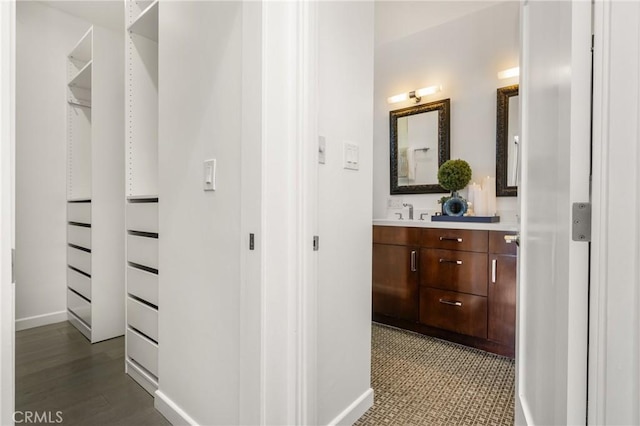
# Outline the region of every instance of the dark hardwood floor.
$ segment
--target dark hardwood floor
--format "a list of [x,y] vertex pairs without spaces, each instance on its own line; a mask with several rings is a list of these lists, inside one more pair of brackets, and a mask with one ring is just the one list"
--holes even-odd
[[83,335],[67,322],[21,331],[16,333],[16,411],[50,412],[50,418],[55,424],[57,412],[61,412],[62,425],[120,425],[124,426],[143,425],[171,425],[153,406],[153,397],[124,373],[124,336],[92,345]]

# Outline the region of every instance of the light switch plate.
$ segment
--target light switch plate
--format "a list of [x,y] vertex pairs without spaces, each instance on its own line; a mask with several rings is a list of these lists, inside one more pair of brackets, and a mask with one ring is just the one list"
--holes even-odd
[[203,187],[204,191],[215,191],[216,187],[216,159],[210,159],[204,161],[203,172]]
[[319,143],[318,160],[319,164],[325,164],[326,158],[326,138],[323,136],[319,136]]
[[343,147],[344,169],[353,170],[359,170],[359,147],[355,143],[349,142],[344,142]]

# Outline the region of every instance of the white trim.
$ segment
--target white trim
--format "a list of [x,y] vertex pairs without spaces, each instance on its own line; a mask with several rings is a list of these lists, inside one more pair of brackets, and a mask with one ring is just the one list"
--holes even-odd
[[28,317],[15,320],[15,331],[27,330],[28,329],[56,323],[63,322],[67,320],[67,310],[55,312],[45,314]]
[[188,414],[161,391],[157,390],[155,393],[154,406],[172,425],[187,425],[196,426],[199,424],[194,420]]
[[369,388],[341,413],[329,423],[330,426],[337,425],[351,425],[355,423],[369,408],[373,406],[374,400],[374,392],[372,388]]

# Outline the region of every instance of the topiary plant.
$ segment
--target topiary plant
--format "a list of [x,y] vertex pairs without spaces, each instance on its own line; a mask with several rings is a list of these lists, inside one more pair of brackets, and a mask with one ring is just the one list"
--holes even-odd
[[459,159],[446,161],[438,170],[438,180],[440,185],[444,188],[453,192],[457,192],[467,186],[471,179],[472,175],[472,171],[469,165],[466,161]]

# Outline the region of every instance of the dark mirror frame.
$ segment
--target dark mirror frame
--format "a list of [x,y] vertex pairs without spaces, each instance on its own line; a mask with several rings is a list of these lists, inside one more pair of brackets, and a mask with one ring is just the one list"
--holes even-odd
[[438,111],[438,168],[450,158],[450,99],[445,99],[437,101],[396,110],[390,112],[390,195],[407,194],[448,193],[449,191],[441,187],[437,182],[432,184],[412,185],[398,186],[398,139],[397,122],[399,118],[434,111]]
[[497,105],[496,142],[496,196],[517,196],[518,186],[508,186],[508,144],[509,102],[509,98],[519,94],[519,85],[516,84],[497,89]]

